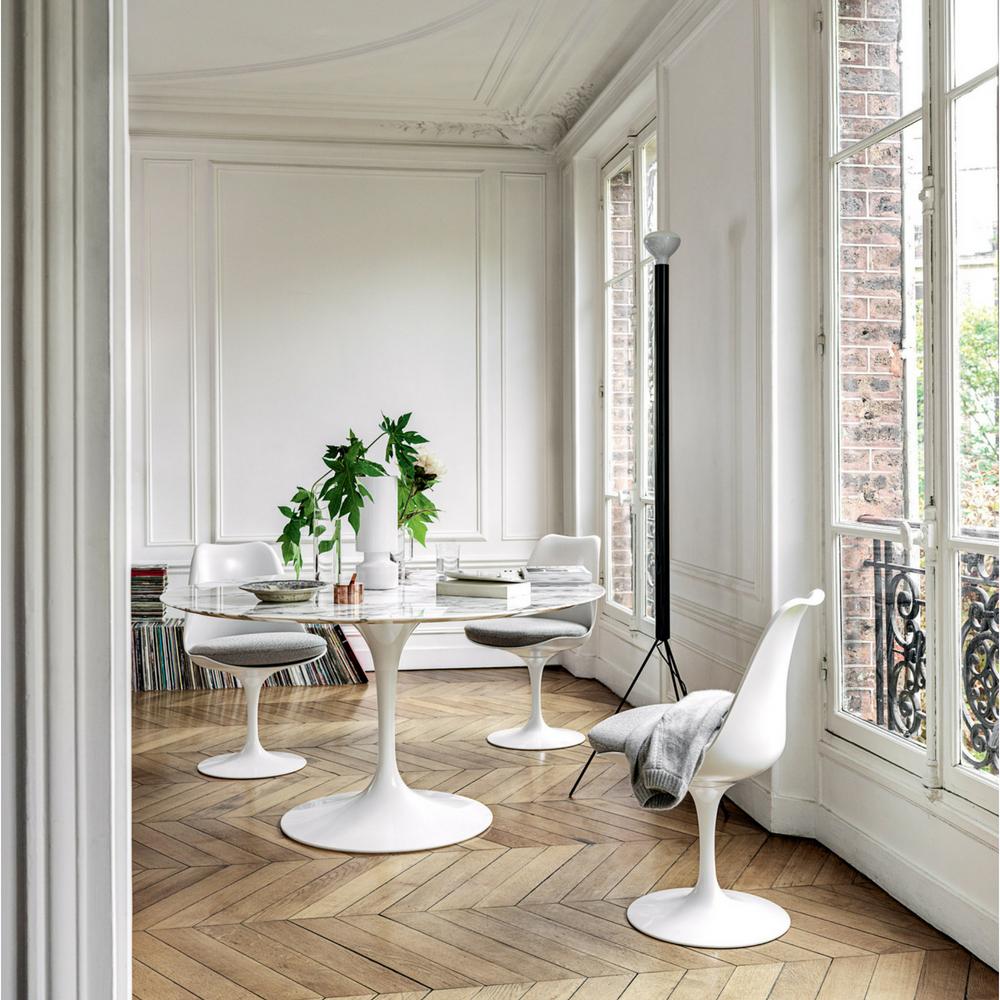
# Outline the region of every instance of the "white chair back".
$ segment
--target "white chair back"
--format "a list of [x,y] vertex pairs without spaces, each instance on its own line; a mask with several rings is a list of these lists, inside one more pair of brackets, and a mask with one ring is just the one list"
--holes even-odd
[[786,736],[787,682],[793,648],[800,623],[808,608],[822,603],[825,597],[823,590],[815,589],[808,597],[789,600],[775,612],[759,642],[736,692],[732,706],[715,740],[707,750],[702,764],[695,776],[696,780],[738,781],[765,771],[777,761],[784,749]]
[[[527,566],[565,566],[582,565],[589,570],[595,583],[599,580],[600,560],[600,538],[596,536],[568,536],[556,534],[549,534],[542,537],[536,544],[527,562]],[[591,630],[596,617],[596,602],[547,615],[536,616],[576,622]]]
[[[281,574],[281,565],[274,548],[261,541],[230,544],[201,543],[195,548],[189,572],[189,585],[194,586],[241,583],[254,579],[275,576]],[[185,616],[184,639],[185,650],[198,643],[227,635],[283,631],[298,632],[305,631],[302,625],[292,622],[245,622],[189,614]]]

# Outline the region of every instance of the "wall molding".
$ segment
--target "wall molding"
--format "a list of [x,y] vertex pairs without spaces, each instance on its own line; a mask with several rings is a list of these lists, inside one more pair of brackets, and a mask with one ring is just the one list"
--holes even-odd
[[[198,416],[197,353],[197,272],[196,243],[198,223],[194,160],[179,158],[150,158],[142,160],[143,222],[143,265],[144,280],[142,305],[143,385],[143,402],[145,509],[144,537],[146,549],[194,545],[198,537],[198,472],[197,449]],[[188,347],[190,354],[188,380],[190,430],[189,435],[189,515],[192,531],[188,538],[158,539],[153,536],[154,515],[152,482],[153,478],[152,395],[152,322],[150,289],[152,285],[151,264],[151,234],[153,229],[149,212],[150,202],[146,195],[150,164],[182,165],[186,168],[188,177],[189,238],[188,245],[189,260],[188,277],[189,292]]]
[[[759,55],[762,40],[760,36],[761,0],[753,0],[753,92],[754,231],[755,301],[753,355],[755,474],[754,490],[754,551],[750,577],[672,557],[671,566],[682,576],[746,596],[758,603],[764,603],[768,589],[767,543],[770,532],[769,494],[768,486],[770,437],[766,399],[771,382],[765,361],[769,354],[770,323],[768,313],[770,248],[767,205],[769,200],[769,147],[760,140],[767,123],[763,69]],[[737,7],[737,0],[703,0],[681,7],[677,16],[684,17],[683,26],[657,62],[661,100],[657,135],[669,136],[670,82],[671,65],[728,12]],[[730,355],[734,365],[733,384],[737,394],[737,405],[733,406],[731,473],[735,494],[741,495],[743,452],[738,446],[741,389],[743,380],[739,368],[742,357],[742,339],[734,325]],[[670,180],[663,184],[663,213],[670,218]],[[741,284],[739,272],[734,276],[734,293],[738,293]]]
[[[583,1],[570,19],[542,0],[526,0],[507,12],[494,0],[476,0],[461,9],[397,33],[322,52],[309,52],[285,58],[139,74],[132,77],[131,114],[150,133],[187,128],[209,134],[271,135],[287,138],[308,132],[343,141],[383,141],[392,137],[429,144],[472,144],[551,151],[571,129],[606,83],[606,64],[621,65],[626,55],[624,48],[657,12],[638,10],[622,25],[613,25],[624,34],[610,41],[606,51],[573,70],[570,62],[609,22],[606,6],[595,0]],[[494,42],[482,55],[483,67],[477,83],[472,78],[463,96],[417,97],[405,92],[388,97],[373,91],[347,96],[319,96],[300,87],[287,92],[288,71],[322,72],[322,67],[401,50],[434,35],[445,41],[449,32],[494,11],[502,16],[488,27]],[[539,31],[559,32],[544,54],[526,42],[537,39]],[[512,71],[529,58],[538,62],[516,80]],[[336,94],[338,89],[333,82],[314,89]],[[285,90],[269,81],[272,74],[287,85]],[[253,90],[238,90],[245,80],[253,84]]]
[[[212,373],[213,391],[213,483],[215,540],[219,542],[273,541],[273,532],[243,534],[226,532],[223,519],[225,510],[223,419],[223,341],[224,330],[221,278],[224,243],[222,213],[222,179],[226,172],[253,173],[313,173],[322,175],[334,173],[346,176],[437,177],[470,179],[474,182],[476,213],[475,222],[476,272],[475,303],[476,328],[475,333],[476,368],[474,378],[476,389],[476,472],[475,525],[467,529],[437,531],[438,538],[467,542],[487,541],[484,529],[484,468],[485,434],[483,404],[484,383],[483,354],[483,285],[482,170],[454,169],[423,167],[415,169],[331,164],[326,165],[286,163],[246,162],[211,160],[214,217],[215,221],[213,256],[214,317]],[[348,532],[345,541],[352,542],[352,533]]]
[[[549,243],[547,174],[540,172],[530,173],[523,171],[502,170],[499,174],[500,260],[501,275],[500,286],[500,375],[501,393],[500,452],[501,486],[500,495],[501,540],[506,541],[535,541],[545,533],[544,529],[533,533],[516,533],[508,527],[509,508],[507,490],[512,478],[508,474],[510,440],[507,423],[510,408],[508,387],[509,367],[507,354],[508,342],[507,274],[506,265],[508,232],[506,222],[507,183],[509,178],[532,178],[540,183],[542,205],[541,226],[541,245],[545,263],[542,280],[542,305],[546,335],[541,344],[543,361],[543,377],[547,389],[550,385],[549,346],[552,335],[548,318],[550,288],[547,247]],[[543,494],[542,505],[545,520],[549,517],[552,474],[550,464],[543,453]],[[551,438],[550,408],[546,397],[541,400],[543,416],[543,438],[547,443]]]
[[[530,293],[542,301],[527,314],[537,329],[518,326],[518,338],[553,378],[556,372],[558,304],[551,301],[552,274],[559,256],[552,229],[559,187],[551,157],[523,150],[456,149],[453,153],[431,148],[318,144],[187,138],[173,140],[139,137],[132,142],[137,270],[134,309],[137,332],[149,323],[143,316],[143,246],[156,236],[143,221],[142,182],[145,161],[181,161],[194,166],[195,294],[196,348],[193,356],[195,395],[191,402],[199,430],[193,456],[183,456],[197,471],[197,539],[185,541],[138,532],[132,554],[135,561],[175,562],[187,559],[195,541],[273,541],[277,531],[259,530],[265,522],[237,524],[213,495],[227,450],[232,461],[233,425],[223,427],[219,379],[225,379],[232,340],[226,338],[226,310],[215,289],[225,278],[219,263],[227,242],[218,222],[220,207],[215,192],[221,172],[223,188],[232,171],[306,172],[364,177],[376,174],[400,178],[427,177],[450,200],[448,178],[473,179],[477,190],[459,189],[464,216],[455,238],[467,241],[469,252],[462,297],[468,320],[463,340],[462,389],[465,427],[459,433],[465,470],[457,511],[465,523],[440,525],[429,533],[429,542],[453,540],[470,544],[466,562],[494,565],[522,563],[536,538],[527,529],[537,527],[540,535],[562,526],[553,470],[546,465],[545,501],[524,524],[502,517],[501,440],[509,450],[528,424],[532,449],[558,454],[557,415],[550,391],[515,428],[511,399],[504,401],[499,386],[501,339],[500,203],[503,185],[509,189],[526,175],[531,186],[513,190],[519,212],[505,238],[510,255],[523,244],[535,256],[536,230],[544,236],[545,248],[537,248],[538,259],[545,262],[545,292],[538,291],[538,280],[532,276]],[[135,352],[135,439],[141,449],[154,400],[143,389],[142,341]],[[147,503],[143,493],[163,480],[155,470],[135,469],[133,496],[137,527]],[[544,224],[529,224],[524,197],[533,205],[537,195],[545,214]],[[172,202],[180,203],[180,179],[167,173]],[[519,385],[508,359],[507,392]],[[352,532],[346,532],[344,557],[351,562]],[[518,462],[534,468],[535,458],[515,455]],[[223,338],[220,368],[218,337]],[[184,281],[174,270],[173,282]]]

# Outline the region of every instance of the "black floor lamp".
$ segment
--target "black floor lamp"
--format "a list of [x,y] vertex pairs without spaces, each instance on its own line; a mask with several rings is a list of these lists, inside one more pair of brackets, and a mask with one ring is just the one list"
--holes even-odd
[[[656,460],[654,485],[655,561],[655,602],[656,614],[654,640],[614,713],[621,711],[648,662],[656,654],[668,667],[676,701],[688,694],[687,689],[676,663],[670,644],[670,557],[669,534],[669,411],[668,378],[669,364],[668,341],[668,260],[679,247],[681,239],[674,233],[659,231],[645,236],[644,244],[654,259],[654,375]],[[592,752],[568,794],[572,797],[595,756]]]

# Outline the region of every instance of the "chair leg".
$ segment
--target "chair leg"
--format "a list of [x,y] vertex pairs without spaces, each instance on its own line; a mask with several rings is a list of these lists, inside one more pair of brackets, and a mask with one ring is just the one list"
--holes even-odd
[[259,740],[258,712],[260,692],[265,680],[276,671],[258,668],[233,669],[229,671],[241,680],[245,698],[247,719],[247,732],[243,748],[239,752],[219,755],[202,761],[198,766],[199,772],[209,776],[232,779],[264,778],[291,773],[305,767],[306,759],[297,754],[286,752],[272,752],[265,749]]
[[537,654],[525,657],[531,688],[532,704],[531,715],[528,721],[521,727],[495,732],[487,736],[487,741],[493,745],[510,749],[527,750],[541,750],[566,748],[578,745],[586,739],[583,734],[573,730],[549,727],[544,721],[541,705],[541,693],[542,677],[545,665],[550,655]]
[[699,873],[696,887],[655,892],[639,898],[630,905],[627,912],[628,921],[641,932],[660,940],[693,947],[716,948],[748,947],[771,941],[785,933],[790,925],[790,918],[785,911],[770,901],[745,893],[722,889],[717,881],[715,854],[715,829],[719,803],[729,785],[693,785],[689,789],[697,810],[699,831]]

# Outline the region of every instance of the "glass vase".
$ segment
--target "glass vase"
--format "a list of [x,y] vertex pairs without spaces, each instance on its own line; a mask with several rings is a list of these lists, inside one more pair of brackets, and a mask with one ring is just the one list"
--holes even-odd
[[414,553],[414,540],[410,531],[406,528],[400,528],[398,534],[396,558],[399,568],[399,579],[401,583],[409,578],[410,566]]

